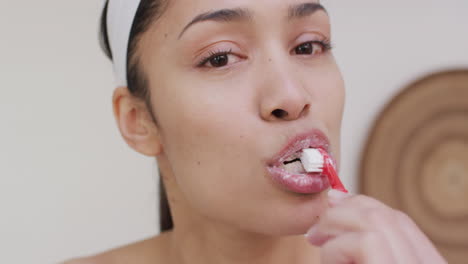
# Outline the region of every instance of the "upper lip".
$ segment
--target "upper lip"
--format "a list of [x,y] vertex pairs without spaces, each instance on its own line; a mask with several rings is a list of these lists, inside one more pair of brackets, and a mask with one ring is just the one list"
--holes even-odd
[[313,130],[303,133],[296,135],[289,139],[282,149],[267,162],[268,167],[275,167],[279,166],[291,156],[295,153],[307,148],[321,148],[328,152],[329,152],[330,146],[329,140],[325,133],[318,129],[313,129]]

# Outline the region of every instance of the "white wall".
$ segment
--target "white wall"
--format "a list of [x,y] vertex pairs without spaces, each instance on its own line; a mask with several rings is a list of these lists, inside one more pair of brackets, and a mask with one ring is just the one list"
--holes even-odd
[[132,241],[154,234],[157,229],[154,180],[152,176],[155,170],[152,161],[131,151],[120,137],[112,116],[111,101],[113,81],[110,65],[97,45],[97,25],[102,1],[69,1],[57,0],[35,1],[0,1],[0,156],[0,263],[53,263],[65,258],[89,253]]
[[383,1],[361,0],[349,1],[323,0],[330,10],[335,36],[336,50],[335,54],[343,72],[347,85],[347,102],[343,125],[343,160],[341,173],[345,180],[345,184],[353,190],[357,190],[357,174],[362,149],[372,124],[384,105],[398,92],[412,82],[419,78],[434,72],[456,68],[468,68],[468,0],[450,0],[446,1],[430,0],[401,0]]
[[[97,45],[97,23],[102,1],[65,1],[61,0],[27,1],[0,1],[0,112],[0,263],[53,263],[72,256],[92,253],[154,235],[157,231],[155,166],[153,161],[135,153],[126,146],[117,131],[111,112],[112,74],[110,66]],[[403,0],[383,1],[363,0],[349,1],[325,0],[334,24],[336,55],[347,81],[348,98],[343,129],[343,156],[342,173],[346,184],[355,190],[357,164],[363,143],[369,126],[384,103],[403,86],[420,76],[436,71],[458,67],[468,67],[468,0]]]

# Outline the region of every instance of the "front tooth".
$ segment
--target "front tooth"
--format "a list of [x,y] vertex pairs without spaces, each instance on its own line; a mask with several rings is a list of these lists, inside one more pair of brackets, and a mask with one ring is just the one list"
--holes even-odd
[[291,155],[286,158],[285,161],[290,161],[300,158],[301,153],[300,155],[300,153],[295,153]]
[[284,169],[289,173],[294,174],[301,174],[307,172],[304,169],[304,168],[301,163],[302,162],[296,161],[298,162],[295,162],[284,165]]

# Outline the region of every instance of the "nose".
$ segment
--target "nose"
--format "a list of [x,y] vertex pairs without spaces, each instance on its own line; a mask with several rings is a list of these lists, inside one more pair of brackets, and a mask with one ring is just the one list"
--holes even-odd
[[273,78],[270,78],[263,83],[260,107],[260,114],[263,120],[271,122],[284,121],[293,121],[305,116],[309,111],[311,106],[310,101],[310,95],[300,81],[294,78],[293,73],[289,74],[283,71],[282,74],[275,74]]

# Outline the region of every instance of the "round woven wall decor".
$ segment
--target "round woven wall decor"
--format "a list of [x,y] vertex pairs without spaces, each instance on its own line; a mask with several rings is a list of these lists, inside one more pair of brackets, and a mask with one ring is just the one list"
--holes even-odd
[[362,157],[360,176],[360,188],[362,193],[376,198],[395,208],[407,213],[430,238],[451,264],[468,264],[468,69],[434,74],[412,84],[397,95],[386,107],[377,120],[371,132]]

